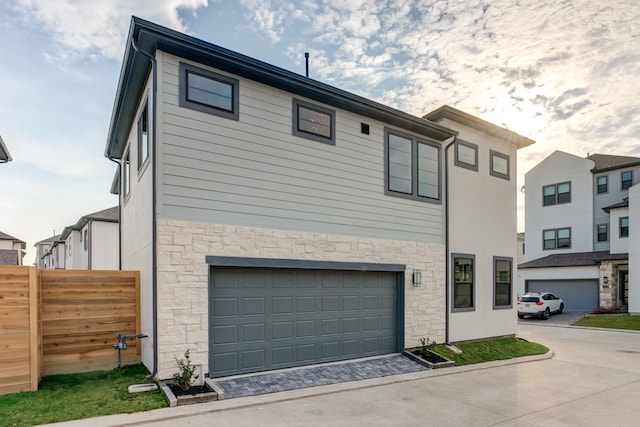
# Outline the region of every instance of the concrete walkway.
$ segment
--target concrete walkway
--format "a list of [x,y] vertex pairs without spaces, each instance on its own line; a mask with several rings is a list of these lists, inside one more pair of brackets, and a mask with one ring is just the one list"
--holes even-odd
[[568,327],[546,327],[532,324],[519,324],[519,336],[544,344],[553,349],[555,357],[525,363],[495,362],[486,364],[420,372],[220,401],[133,414],[104,417],[58,424],[68,426],[119,426],[123,425],[184,426],[343,426],[384,426],[391,425],[414,426],[609,426],[638,426],[636,407],[640,390],[640,333]]

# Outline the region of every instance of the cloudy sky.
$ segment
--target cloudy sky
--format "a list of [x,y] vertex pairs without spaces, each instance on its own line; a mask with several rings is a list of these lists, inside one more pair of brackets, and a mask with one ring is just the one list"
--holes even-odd
[[[108,192],[116,167],[103,154],[130,19],[132,14],[295,72],[304,73],[304,51],[311,52],[310,77],[419,116],[447,104],[536,140],[536,144],[518,153],[519,185],[524,185],[523,174],[557,148],[583,157],[590,153],[640,155],[640,4],[635,0],[337,0],[101,0],[3,0],[0,5],[0,132],[15,161],[0,166],[0,230],[28,242],[27,264],[34,262],[33,244],[76,222],[80,216],[117,205],[117,198]],[[520,202],[519,227],[523,224]]]

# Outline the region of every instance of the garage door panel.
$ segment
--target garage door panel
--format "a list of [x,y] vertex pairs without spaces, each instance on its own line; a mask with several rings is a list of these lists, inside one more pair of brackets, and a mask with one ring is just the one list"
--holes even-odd
[[[397,343],[397,273],[289,270],[281,270],[257,268],[251,273],[239,268],[212,268],[210,295],[212,301],[210,321],[210,377],[216,377],[358,357],[395,352]],[[222,280],[222,285],[215,284],[218,279]]]
[[599,305],[599,288],[597,279],[586,279],[582,280],[531,280],[527,282],[527,291],[532,292],[550,292],[557,296],[562,298],[566,309],[585,310],[592,310]]

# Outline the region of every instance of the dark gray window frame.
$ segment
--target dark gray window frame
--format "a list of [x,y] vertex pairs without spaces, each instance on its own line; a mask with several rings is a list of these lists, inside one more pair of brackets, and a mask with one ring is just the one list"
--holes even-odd
[[[632,185],[633,187],[633,170],[627,170],[629,171],[624,171],[620,173],[621,181],[621,191],[628,190]],[[627,174],[627,173],[631,175],[630,180],[624,180],[624,175]],[[625,186],[625,183],[629,184]]]
[[123,201],[127,201],[130,195],[131,191],[131,182],[130,149],[130,144],[126,149],[122,158],[122,180],[121,178],[122,186],[122,195]]
[[[542,235],[543,243],[542,247],[543,251],[548,250],[566,250],[572,248],[572,231],[571,227],[558,227],[560,228],[546,229],[542,230]],[[559,242],[558,232],[561,230],[569,230],[569,246],[565,247],[558,247],[558,240]],[[554,231],[554,248],[545,248],[545,239],[544,234],[548,231]]]
[[[510,180],[510,157],[507,155],[494,150],[490,150],[490,175],[496,177],[507,180]],[[507,161],[507,174],[503,174],[494,170],[494,157],[502,158]]]
[[[566,182],[555,183],[557,184],[542,185],[542,205],[543,207],[559,205],[560,204],[567,204],[572,203],[572,185],[571,181],[564,181]],[[558,187],[564,184],[569,184],[569,200],[561,202],[559,200],[559,194]],[[544,189],[548,187],[554,187],[555,194],[554,195],[554,203],[545,204],[545,200]]]
[[[145,98],[143,104],[144,106],[137,121],[137,158],[138,174],[141,175],[144,166],[149,162],[150,156],[150,128],[149,105],[148,98]],[[143,143],[143,125],[145,116],[146,118],[146,143]],[[146,157],[143,158],[143,146],[146,145]]]
[[[191,65],[180,62],[179,67],[179,106],[210,114],[234,120],[239,120],[239,80]],[[227,110],[210,105],[192,101],[187,98],[188,91],[187,84],[187,73],[192,73],[202,77],[231,85],[232,106],[232,110]]]
[[[596,227],[596,242],[608,242],[609,240],[609,235],[608,224],[597,224]],[[605,239],[603,240],[600,239],[600,230],[599,232],[600,227],[604,227],[605,229]]]
[[[505,309],[509,309],[513,308],[513,257],[508,257],[494,256],[493,259],[493,309],[496,310]],[[505,305],[496,305],[497,289],[498,282],[497,279],[497,261],[505,261],[509,262],[510,268],[509,291],[509,304]],[[501,281],[500,283],[506,283]]]
[[[336,112],[334,110],[301,100],[294,98],[292,101],[292,135],[331,145],[336,145]],[[299,129],[298,118],[299,106],[326,115],[330,117],[330,137],[326,137],[322,135],[313,133]]]
[[[452,253],[451,256],[451,295],[450,308],[452,313],[461,312],[472,312],[476,310],[476,258],[474,254]],[[471,289],[472,299],[470,307],[455,307],[456,293],[457,288],[455,278],[455,262],[457,258],[470,259],[472,260],[472,274]]]
[[[607,194],[608,192],[609,183],[609,179],[608,175],[604,175],[596,177],[596,194]],[[605,190],[601,191],[601,186],[598,181],[602,178],[606,179],[605,180],[604,189]]]
[[[622,238],[628,238],[629,236],[629,217],[627,216],[625,217],[620,217],[618,223],[619,221],[619,237]],[[623,227],[622,223],[623,219],[627,221],[627,226]],[[626,234],[623,234],[623,230],[625,230],[626,228]]]
[[[437,204],[442,204],[442,145],[424,138],[419,138],[413,135],[409,134],[389,128],[384,128],[384,167],[385,185],[384,194],[391,196]],[[410,194],[389,190],[389,134],[393,134],[412,141],[412,193]],[[423,144],[431,146],[438,150],[438,198],[434,198],[418,195],[418,144]]]
[[[457,139],[456,142],[455,148],[454,165],[460,167],[474,171],[478,172],[478,145]],[[474,150],[474,164],[470,164],[462,161],[459,158],[459,145]]]

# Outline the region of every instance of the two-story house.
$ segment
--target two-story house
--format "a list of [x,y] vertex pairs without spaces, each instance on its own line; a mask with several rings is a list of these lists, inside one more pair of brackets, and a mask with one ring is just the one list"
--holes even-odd
[[599,306],[606,307],[616,306],[626,309],[629,305],[630,284],[629,275],[630,206],[629,201],[629,190],[640,180],[640,157],[593,154],[584,158],[560,151],[556,151],[525,174],[525,224],[526,246],[525,262],[519,266],[519,292],[532,291],[551,291],[562,297],[567,309],[593,309]]
[[12,158],[10,154],[6,145],[1,136],[0,137],[0,163],[6,163],[12,160]]
[[53,263],[48,255],[50,251],[54,244],[60,240],[60,235],[56,235],[42,240],[35,243],[34,246],[36,249],[36,256],[34,264],[38,269],[49,269],[53,268]]
[[119,175],[111,188],[120,195],[121,268],[140,270],[142,329],[150,338],[142,341],[142,360],[160,379],[172,376],[176,360],[188,347],[195,363],[203,365],[210,378],[397,352],[419,344],[421,336],[444,342],[515,334],[516,324],[514,304],[516,185],[516,150],[534,142],[449,107],[418,117],[144,20],[133,17],[112,115],[105,155],[119,162]]
[[26,244],[25,242],[12,236],[0,231],[0,265],[23,265],[23,258],[25,254]]

